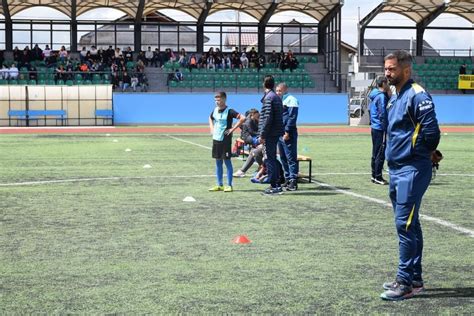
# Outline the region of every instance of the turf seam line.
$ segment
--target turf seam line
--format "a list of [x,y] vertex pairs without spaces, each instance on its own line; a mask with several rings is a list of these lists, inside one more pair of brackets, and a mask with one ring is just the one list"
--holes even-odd
[[[340,189],[334,186],[313,179],[314,182],[320,185],[331,189],[335,191],[343,194],[360,198],[383,205],[392,208],[392,204],[385,201],[356,193]],[[465,228],[441,219],[434,217],[422,214],[418,215],[424,219],[452,229],[467,235],[472,238],[474,238],[474,231]],[[179,141],[211,150],[212,148],[208,147],[189,141],[178,138],[170,135],[165,135],[178,141]]]

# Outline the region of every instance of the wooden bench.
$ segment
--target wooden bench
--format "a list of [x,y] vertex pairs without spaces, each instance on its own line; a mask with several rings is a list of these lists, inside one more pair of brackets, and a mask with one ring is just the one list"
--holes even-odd
[[312,181],[312,158],[307,156],[302,155],[298,155],[297,157],[298,165],[300,165],[300,162],[307,162],[309,166],[308,175],[303,175],[299,174],[298,176],[302,178],[307,178],[309,183],[313,182]]
[[113,121],[114,115],[113,110],[109,109],[99,109],[95,111],[96,120],[98,118],[103,120],[103,125],[105,125],[106,120],[110,120],[111,121],[111,125],[113,125]]
[[17,126],[20,121],[36,121],[36,125],[38,125],[38,121],[42,118],[46,120],[49,117],[53,117],[56,121],[56,126],[60,120],[62,126],[66,121],[67,126],[67,114],[65,110],[27,110],[29,111],[23,110],[9,110],[8,115],[9,117],[17,120]]

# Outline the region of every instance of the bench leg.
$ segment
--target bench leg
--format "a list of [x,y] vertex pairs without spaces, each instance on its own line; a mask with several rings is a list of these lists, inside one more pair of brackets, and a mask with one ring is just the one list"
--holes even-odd
[[309,160],[309,177],[308,175],[309,179],[308,178],[310,184],[312,181],[312,160]]

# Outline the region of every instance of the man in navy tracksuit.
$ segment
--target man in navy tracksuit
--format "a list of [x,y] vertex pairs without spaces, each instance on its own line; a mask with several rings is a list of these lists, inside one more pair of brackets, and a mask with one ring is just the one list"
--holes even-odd
[[387,117],[386,108],[388,101],[388,84],[385,76],[379,76],[376,80],[377,87],[369,94],[369,99],[371,100],[370,107],[370,119],[371,125],[372,147],[371,167],[372,173],[371,181],[376,184],[387,185],[387,181],[382,176],[382,171],[385,158],[384,152],[385,148],[385,143],[386,123]]
[[263,193],[268,195],[281,194],[282,190],[280,183],[280,173],[276,155],[278,139],[283,135],[284,131],[282,115],[283,107],[281,98],[273,91],[275,85],[274,78],[268,75],[264,79],[263,86],[265,90],[265,94],[261,101],[262,101],[262,108],[260,112],[259,129],[259,135],[260,143],[264,144],[265,162],[267,169],[268,178],[270,183],[270,187],[266,189]]
[[278,143],[278,147],[286,181],[284,187],[289,191],[293,191],[297,190],[298,165],[297,154],[297,145],[298,133],[296,124],[298,115],[298,101],[295,97],[288,93],[288,87],[286,83],[279,83],[276,88],[276,94],[282,98],[283,108],[283,116],[284,134],[280,139]]
[[430,183],[432,170],[432,163],[437,163],[441,159],[434,153],[440,141],[440,132],[431,96],[419,85],[411,79],[411,55],[405,51],[397,51],[385,56],[385,75],[391,85],[395,88],[387,106],[388,120],[386,156],[389,168],[390,178],[390,187],[389,191],[394,211],[396,228],[399,239],[399,260],[398,271],[394,282],[388,282],[383,284],[385,292],[381,294],[381,298],[387,300],[404,300],[423,290],[422,265],[423,238],[419,218],[419,211],[422,198]]

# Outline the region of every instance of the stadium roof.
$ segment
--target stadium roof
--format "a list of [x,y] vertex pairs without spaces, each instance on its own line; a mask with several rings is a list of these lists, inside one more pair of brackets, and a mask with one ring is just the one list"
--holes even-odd
[[433,14],[448,13],[454,14],[460,16],[474,24],[474,1],[470,0],[391,0],[386,0],[381,3],[377,13],[397,13],[405,16],[417,23],[419,23]]
[[174,9],[182,11],[198,19],[221,10],[232,9],[244,12],[254,17],[258,20],[262,19],[268,10],[273,10],[273,14],[283,11],[292,10],[303,12],[313,17],[319,21],[327,15],[330,11],[341,3],[341,0],[252,0],[229,1],[225,0],[178,0],[172,1],[150,0],[66,0],[59,1],[54,0],[2,0],[2,5],[0,8],[0,14],[11,16],[31,7],[38,6],[48,6],[56,9],[70,17],[78,16],[90,10],[97,8],[114,8],[122,11],[132,18],[145,16],[148,14],[161,9]]

